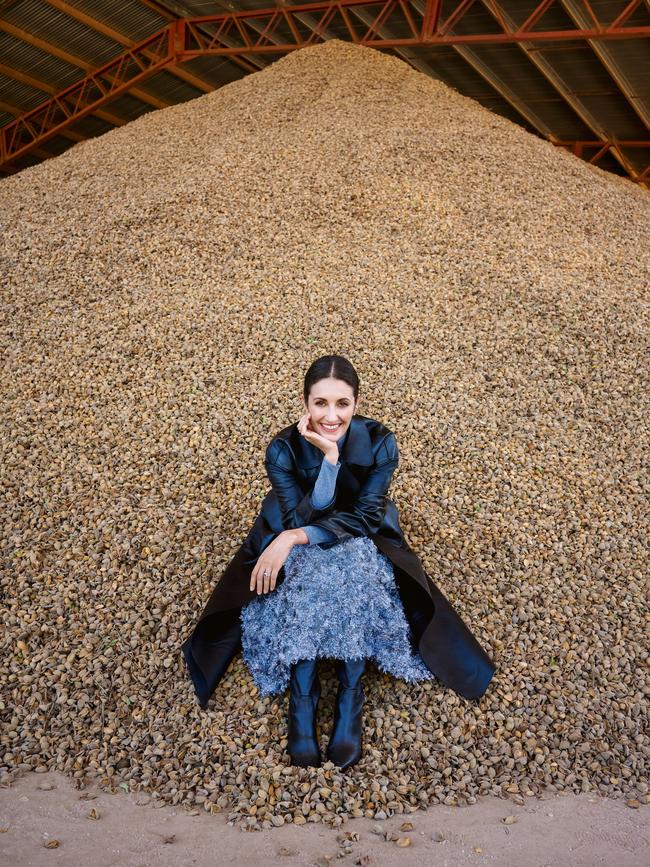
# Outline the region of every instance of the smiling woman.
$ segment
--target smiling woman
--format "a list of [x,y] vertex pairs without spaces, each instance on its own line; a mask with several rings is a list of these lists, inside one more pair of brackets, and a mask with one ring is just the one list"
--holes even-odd
[[[400,458],[395,434],[379,421],[356,414],[360,403],[358,377],[351,363],[340,355],[327,355],[315,360],[306,373],[303,386],[304,413],[297,422],[280,431],[266,447],[265,466],[271,485],[254,525],[213,592],[195,630],[182,647],[202,707],[239,649],[262,696],[289,688],[288,749],[293,765],[320,765],[321,757],[315,716],[320,693],[317,659],[334,658],[339,684],[327,757],[342,769],[357,763],[362,753],[363,674],[369,657],[383,670],[410,682],[437,678],[468,699],[482,696],[496,668],[444,595],[430,579],[404,537],[388,488]],[[245,575],[248,593],[242,590]]]

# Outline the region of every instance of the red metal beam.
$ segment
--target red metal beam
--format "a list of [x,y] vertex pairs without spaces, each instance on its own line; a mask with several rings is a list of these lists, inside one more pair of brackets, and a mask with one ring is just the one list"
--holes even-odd
[[627,20],[640,4],[642,0],[630,0],[627,6],[612,24],[611,27],[619,27]]
[[430,39],[434,34],[438,32],[439,18],[442,5],[442,0],[426,0],[426,4],[421,33],[424,40]]
[[[595,27],[584,29],[577,27],[565,30],[530,30],[556,0],[541,0],[523,25],[515,30],[505,28],[503,33],[461,34],[447,32],[462,19],[473,4],[474,0],[460,0],[444,21],[439,18],[440,2],[429,0],[423,16],[412,5],[389,0],[324,0],[317,2],[263,10],[248,10],[180,20],[176,23],[185,31],[181,38],[184,46],[178,56],[184,59],[210,54],[265,53],[283,53],[313,44],[321,28],[332,21],[335,16],[341,29],[347,29],[350,41],[378,48],[464,44],[493,44],[498,43],[560,41],[582,39],[616,39],[650,37],[650,26],[623,26],[639,0],[632,0],[616,21],[608,25],[597,20],[590,6],[589,11]],[[392,17],[399,18],[402,29],[406,26],[411,33],[409,37],[386,39],[379,38],[372,26],[364,36],[356,31],[345,11],[354,7],[361,8],[366,6],[381,7],[375,22],[385,22]],[[271,43],[269,35],[279,29],[282,40],[288,35],[283,28],[299,13],[323,13],[323,18],[307,37],[299,38],[296,28],[290,27],[294,41]],[[195,28],[198,23],[216,25],[218,29],[210,40],[196,36]],[[262,34],[252,30],[248,22],[265,20],[269,23]],[[226,46],[223,41],[226,36],[239,37],[240,45]],[[411,16],[404,15],[404,5],[409,7]],[[417,19],[415,28],[411,19]]]
[[68,125],[95,111],[101,106],[173,61],[173,50],[169,40],[175,31],[165,28],[132,48],[125,51],[113,60],[86,76],[76,84],[70,86],[36,108],[20,116],[0,129],[0,165],[13,160],[62,131]]
[[557,146],[574,148],[578,147],[583,148],[591,148],[600,147],[605,144],[609,146],[621,146],[634,149],[641,148],[646,148],[650,149],[650,139],[648,140],[577,140],[573,141],[561,140],[554,140],[552,143]]
[[[650,140],[583,140],[569,141],[553,140],[552,144],[569,150],[577,156],[591,164],[597,164],[610,149],[646,149],[650,151]],[[650,165],[641,172],[636,172],[632,169],[628,169],[630,179],[639,184],[647,187],[650,183]],[[597,152],[588,158],[584,154],[584,150],[593,150]]]
[[[324,41],[326,29],[335,19],[339,32],[346,32],[352,43],[379,48],[526,42],[547,42],[582,39],[618,39],[650,37],[650,26],[627,26],[626,22],[640,1],[631,0],[616,20],[608,25],[599,22],[588,0],[582,0],[594,25],[591,29],[531,30],[556,0],[542,0],[517,30],[507,27],[501,15],[496,15],[503,29],[502,33],[458,34],[450,31],[466,14],[475,0],[460,0],[443,21],[440,16],[442,0],[428,0],[423,13],[406,0],[322,0],[313,3],[217,14],[193,18],[177,19],[80,81],[0,129],[0,166],[5,165],[60,132],[66,127],[165,67],[201,56],[223,55],[237,57],[253,54],[282,54]],[[359,26],[348,12],[356,8],[373,7],[374,19],[363,34],[356,31]],[[385,39],[378,34],[383,24],[397,18],[410,37]],[[303,22],[306,12],[316,17],[315,24],[308,26]],[[214,33],[208,35],[203,28],[207,25],[215,27]],[[500,11],[495,0],[490,0],[491,8]]]

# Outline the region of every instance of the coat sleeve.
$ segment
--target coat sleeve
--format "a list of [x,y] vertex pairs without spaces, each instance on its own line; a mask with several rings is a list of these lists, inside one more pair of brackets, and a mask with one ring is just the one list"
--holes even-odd
[[329,507],[324,509],[315,508],[312,504],[311,497],[311,490],[304,494],[297,481],[295,471],[295,464],[292,458],[290,448],[278,440],[272,440],[266,450],[265,459],[265,468],[280,507],[283,529],[293,529],[314,523],[319,518],[327,514]]
[[394,433],[390,432],[384,439],[377,450],[374,463],[367,478],[360,489],[352,509],[348,511],[332,509],[328,515],[309,521],[313,525],[334,532],[339,542],[351,538],[376,534],[383,520],[387,505],[387,494],[393,474],[399,463],[399,453]]

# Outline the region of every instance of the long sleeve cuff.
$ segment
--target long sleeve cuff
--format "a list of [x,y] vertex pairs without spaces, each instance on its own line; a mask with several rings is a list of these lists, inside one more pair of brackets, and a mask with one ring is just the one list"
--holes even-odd
[[308,538],[310,544],[317,544],[327,542],[333,542],[337,540],[337,537],[335,533],[329,530],[313,525],[302,526]]
[[341,464],[340,460],[335,464],[331,464],[327,459],[323,458],[318,476],[314,485],[314,488],[310,497],[313,508],[321,510],[327,508],[331,503],[334,498],[337,477]]

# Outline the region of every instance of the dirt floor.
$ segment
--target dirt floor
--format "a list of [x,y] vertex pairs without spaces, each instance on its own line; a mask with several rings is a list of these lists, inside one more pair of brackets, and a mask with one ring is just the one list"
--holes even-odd
[[[0,788],[0,862],[11,867],[39,867],[43,865],[81,865],[135,867],[175,865],[326,865],[330,864],[369,865],[476,865],[491,864],[539,867],[647,865],[650,837],[647,807],[632,809],[622,800],[610,800],[590,794],[574,795],[563,794],[528,800],[522,805],[492,797],[481,798],[477,804],[462,808],[436,805],[409,815],[396,815],[381,823],[368,819],[353,819],[337,830],[314,823],[284,826],[261,832],[247,832],[228,824],[227,811],[215,815],[158,805],[145,793],[110,793],[93,783],[80,790],[60,772],[23,774],[13,784]],[[348,854],[344,849],[347,836]]]

